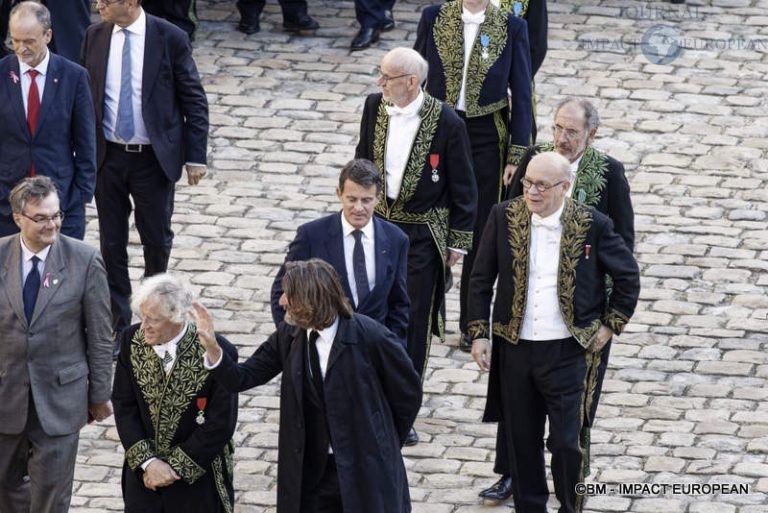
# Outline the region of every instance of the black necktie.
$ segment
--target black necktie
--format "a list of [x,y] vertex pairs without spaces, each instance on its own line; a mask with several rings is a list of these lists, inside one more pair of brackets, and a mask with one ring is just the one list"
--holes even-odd
[[312,380],[317,391],[320,396],[323,397],[323,379],[320,365],[318,349],[316,343],[319,337],[318,331],[313,330],[310,332],[309,343],[309,356],[310,370],[312,374]]
[[32,262],[32,269],[28,274],[23,289],[23,301],[25,314],[28,324],[31,320],[40,286],[40,276],[37,265],[40,260],[37,256],[33,256],[31,260]]
[[353,272],[356,284],[357,298],[357,306],[361,304],[370,292],[366,265],[365,254],[361,239],[363,233],[359,230],[355,230],[351,233],[355,239],[353,254]]

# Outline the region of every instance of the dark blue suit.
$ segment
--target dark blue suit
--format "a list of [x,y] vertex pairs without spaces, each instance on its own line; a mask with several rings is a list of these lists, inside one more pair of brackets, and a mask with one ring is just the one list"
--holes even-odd
[[[377,217],[373,217],[376,272],[376,285],[360,305],[354,305],[350,285],[348,281],[344,252],[341,214],[336,213],[305,224],[298,228],[296,238],[291,242],[285,262],[319,258],[331,264],[338,273],[347,296],[357,312],[372,318],[389,328],[405,347],[409,311],[409,302],[406,283],[407,269],[408,237],[395,225]],[[284,310],[278,303],[283,292],[281,283],[285,270],[284,264],[280,269],[273,284],[271,295],[271,303],[273,319],[277,325],[283,320]]]
[[30,134],[23,102],[18,58],[12,54],[0,60],[0,168],[0,236],[16,233],[18,229],[12,219],[9,194],[14,185],[29,174],[30,166],[34,160],[36,174],[49,176],[57,186],[62,211],[66,213],[61,233],[83,239],[85,227],[84,204],[93,199],[96,177],[96,142],[94,109],[88,85],[88,75],[85,69],[51,52],[35,135]]

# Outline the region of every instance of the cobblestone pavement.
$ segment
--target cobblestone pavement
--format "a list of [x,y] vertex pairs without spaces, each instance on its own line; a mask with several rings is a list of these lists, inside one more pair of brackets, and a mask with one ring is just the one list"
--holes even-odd
[[[768,484],[768,232],[766,228],[768,172],[768,119],[765,115],[768,65],[768,0],[689,0],[688,7],[615,0],[560,1],[550,3],[550,51],[537,79],[539,126],[550,127],[553,104],[568,93],[596,98],[603,118],[597,145],[626,163],[633,191],[643,289],[637,313],[615,347],[594,431],[592,482],[700,483],[733,482],[750,484],[749,494],[631,496],[609,493],[588,499],[587,511],[765,513]],[[349,56],[347,48],[356,27],[352,2],[314,0],[309,9],[323,27],[314,35],[296,36],[281,32],[279,8],[268,4],[260,33],[247,37],[235,31],[235,1],[200,0],[199,12],[202,22],[194,50],[211,103],[210,176],[197,188],[180,183],[177,191],[172,269],[187,273],[217,317],[217,329],[239,345],[245,356],[272,331],[267,292],[297,225],[335,209],[334,183],[340,166],[353,156],[364,95],[374,91],[378,61],[386,49],[413,41],[422,1],[402,1],[394,9],[398,26],[376,48]],[[476,493],[495,479],[492,470],[495,426],[480,423],[486,379],[467,355],[456,350],[457,292],[448,297],[448,344],[433,344],[424,403],[416,425],[423,442],[404,451],[416,513],[467,513],[494,510],[480,504]],[[236,435],[236,512],[274,513],[278,417],[278,383],[273,383],[241,395],[240,423]],[[120,476],[122,453],[112,419],[83,429],[73,500],[73,512],[121,511]],[[653,65],[637,50],[642,33],[657,22],[676,26],[689,50],[668,65]],[[140,247],[131,247],[133,278],[140,278]],[[749,36],[765,38],[753,48],[743,48]],[[95,244],[96,222],[89,223],[89,239]],[[541,140],[551,139],[549,128],[543,128]],[[669,21],[658,19],[660,8]]]

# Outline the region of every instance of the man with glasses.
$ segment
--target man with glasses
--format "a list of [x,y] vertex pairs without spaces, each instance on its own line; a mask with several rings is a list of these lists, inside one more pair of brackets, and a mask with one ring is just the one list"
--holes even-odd
[[[472,247],[472,237],[477,205],[477,190],[473,174],[469,142],[464,123],[449,106],[422,91],[421,86],[427,75],[429,65],[415,50],[401,47],[392,50],[381,60],[379,84],[383,92],[368,96],[364,108],[356,157],[372,160],[382,172],[383,199],[376,207],[377,214],[399,226],[409,237],[407,288],[411,303],[407,336],[408,353],[423,380],[433,333],[444,339],[444,321],[441,311],[445,294],[445,265],[452,266]],[[416,433],[412,431],[409,442],[415,442]]]
[[[549,448],[552,454],[551,470],[561,513],[581,512],[583,497],[576,495],[575,485],[586,478],[589,453],[580,441],[597,376],[594,371],[602,349],[614,334],[620,334],[634,312],[640,290],[638,265],[622,237],[614,232],[611,220],[597,210],[585,207],[567,197],[571,184],[570,162],[556,152],[544,152],[532,158],[521,181],[524,196],[494,206],[480,242],[470,282],[469,329],[473,339],[472,356],[482,370],[490,370],[484,422],[500,421],[508,451],[508,462],[516,512],[546,513],[549,495],[544,464],[544,422],[549,419]],[[605,276],[613,278],[612,291],[606,296]],[[497,287],[492,316],[491,303],[496,281]]]
[[196,185],[206,173],[208,125],[208,104],[193,57],[188,37],[178,27],[144,12],[140,0],[98,0],[97,8],[104,22],[89,26],[83,47],[82,59],[90,74],[97,122],[97,162],[96,205],[98,210],[101,248],[108,274],[116,336],[129,325],[132,317],[129,302],[131,286],[128,270],[129,217],[132,209],[144,252],[144,273],[146,277],[166,271],[173,241],[171,222],[174,205],[175,184],[186,167],[189,185]]
[[96,125],[87,72],[80,66],[50,51],[48,47],[52,37],[51,16],[47,8],[39,3],[27,1],[17,4],[12,10],[9,23],[11,38],[15,53],[0,60],[0,97],[8,101],[0,101],[0,152],[3,157],[3,167],[0,173],[0,236],[17,233],[18,229],[12,217],[8,194],[13,186],[25,176],[44,175],[53,178],[59,192],[62,210],[66,213],[61,229],[63,234],[82,240],[85,233],[85,204],[92,200],[96,184]]
[[[566,194],[578,203],[593,207],[610,218],[616,231],[624,240],[631,252],[634,245],[634,215],[630,195],[630,190],[623,166],[619,161],[598,150],[592,146],[599,124],[599,114],[594,105],[587,100],[568,97],[556,107],[554,119],[554,139],[552,143],[546,143],[529,148],[521,159],[518,169],[509,184],[507,198],[511,199],[522,195],[524,191],[521,179],[525,174],[531,158],[540,152],[555,151],[567,159],[570,164],[572,185]],[[511,471],[508,466],[509,454],[503,435],[504,427],[500,424],[498,429],[494,472],[500,475],[500,479],[492,486],[480,492],[480,496],[492,500],[504,500],[512,494]],[[610,341],[600,352],[600,359],[595,361],[597,377],[590,409],[586,414],[586,420],[582,435],[582,445],[588,448],[590,443],[590,428],[595,417],[611,347]]]
[[66,513],[69,508],[79,432],[89,419],[100,421],[111,415],[110,393],[112,377],[109,299],[105,269],[98,251],[79,241],[60,234],[62,215],[55,185],[47,176],[24,178],[10,193],[14,220],[21,230],[20,234],[0,238],[0,331],[2,335],[0,351],[0,510],[4,513]]

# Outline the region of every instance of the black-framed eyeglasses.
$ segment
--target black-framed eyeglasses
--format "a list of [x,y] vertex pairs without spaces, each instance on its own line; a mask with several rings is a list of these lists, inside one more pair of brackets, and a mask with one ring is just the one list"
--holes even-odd
[[113,4],[120,3],[122,3],[126,0],[93,0],[92,4],[97,5],[100,3],[106,6],[109,6]]
[[55,224],[63,221],[64,217],[64,213],[60,211],[51,216],[47,216],[39,215],[32,217],[27,215],[22,212],[21,215],[26,218],[41,226],[48,224],[48,222],[52,222]]
[[413,75],[412,73],[399,75],[400,76],[389,76],[383,73],[380,73],[380,79],[385,83],[389,82],[388,81],[397,79],[410,76]]
[[551,189],[565,182],[567,180],[562,180],[557,182],[553,184],[549,184],[540,182],[535,182],[531,181],[526,178],[522,178],[520,181],[522,185],[525,190],[529,190],[534,187],[537,190],[542,193],[546,192]]

